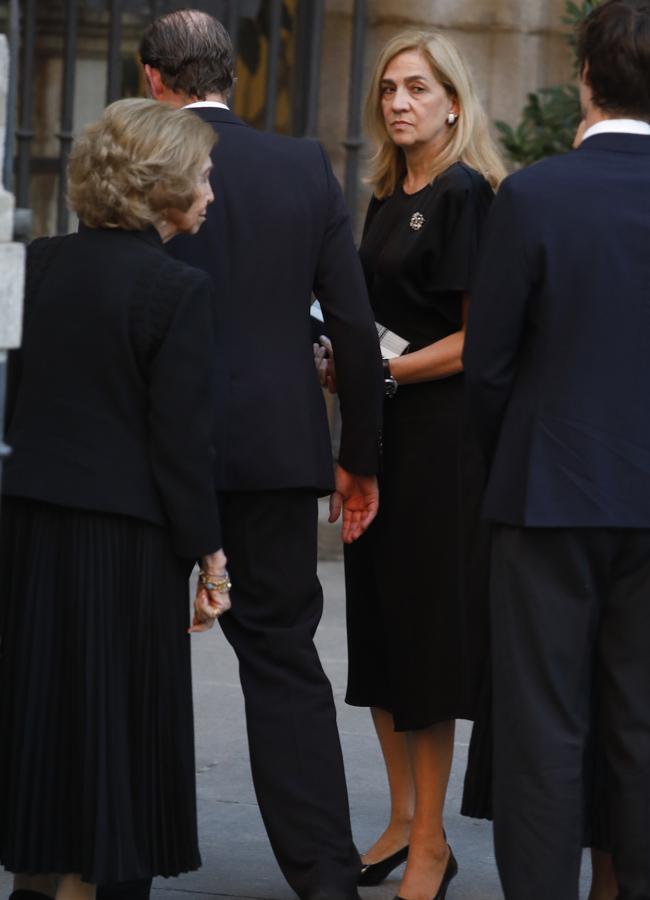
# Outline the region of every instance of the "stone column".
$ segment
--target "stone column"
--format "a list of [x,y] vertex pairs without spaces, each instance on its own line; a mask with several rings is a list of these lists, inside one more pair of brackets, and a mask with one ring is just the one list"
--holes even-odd
[[[22,326],[22,312],[24,285],[24,265],[25,249],[23,245],[13,241],[14,198],[0,182],[0,466],[6,450],[1,439],[4,432],[5,375],[8,349],[20,346]],[[8,63],[9,59],[7,42],[4,35],[0,35],[0,173],[2,171],[7,123]]]

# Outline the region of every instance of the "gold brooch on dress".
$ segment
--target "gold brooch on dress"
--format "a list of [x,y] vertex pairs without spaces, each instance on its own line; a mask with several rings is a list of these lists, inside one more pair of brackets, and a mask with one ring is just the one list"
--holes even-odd
[[415,212],[412,216],[409,223],[412,230],[419,231],[422,227],[425,221],[424,216],[419,212]]

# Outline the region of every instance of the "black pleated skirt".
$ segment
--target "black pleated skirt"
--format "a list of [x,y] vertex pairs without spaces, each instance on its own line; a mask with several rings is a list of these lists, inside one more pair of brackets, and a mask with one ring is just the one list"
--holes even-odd
[[87,882],[100,883],[179,874],[200,866],[197,838],[188,601],[189,563],[174,556],[166,530],[130,517],[70,509],[20,499],[4,498],[0,517],[0,861],[9,871],[28,873],[79,873]]

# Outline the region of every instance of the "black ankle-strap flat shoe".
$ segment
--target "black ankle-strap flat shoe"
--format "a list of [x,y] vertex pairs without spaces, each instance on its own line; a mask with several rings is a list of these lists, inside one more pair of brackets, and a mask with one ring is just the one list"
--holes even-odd
[[[450,846],[450,854],[440,886],[437,893],[431,900],[445,900],[445,899],[449,885],[458,872],[458,865]],[[397,895],[396,895],[394,900],[405,900]]]
[[362,869],[357,882],[359,886],[375,886],[380,884],[393,870],[406,861],[408,856],[409,846],[407,845],[390,856],[378,862],[364,865]]

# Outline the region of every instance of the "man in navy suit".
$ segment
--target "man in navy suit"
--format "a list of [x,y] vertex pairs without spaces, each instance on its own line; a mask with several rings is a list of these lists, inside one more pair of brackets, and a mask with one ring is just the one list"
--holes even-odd
[[490,465],[484,515],[494,522],[492,589],[495,757],[494,815],[497,861],[507,900],[577,900],[583,828],[584,759],[594,697],[597,703],[597,740],[607,762],[606,806],[621,900],[650,899],[650,414],[650,0],[608,0],[587,17],[580,30],[581,97],[587,128],[579,150],[546,160],[506,179],[495,202],[486,233],[469,322],[464,359],[469,399],[477,430]]
[[[188,241],[173,241],[169,252],[210,273],[215,281],[217,351],[214,364],[217,386],[215,481],[222,500],[224,544],[232,580],[232,611],[220,621],[238,656],[245,699],[252,770],[259,806],[278,862],[297,895],[310,900],[345,900],[356,897],[360,860],[352,840],[344,773],[331,689],[312,641],[322,610],[322,591],[316,574],[317,496],[332,492],[331,521],[343,510],[343,540],[358,538],[376,514],[383,376],[377,335],[342,195],[320,144],[259,132],[245,125],[226,106],[234,68],[230,38],[217,19],[196,10],[180,10],[157,19],[142,37],[141,58],[152,97],[179,107],[191,107],[216,130],[219,138],[213,157],[212,187],[216,198],[200,234]],[[342,413],[341,449],[334,477],[326,412],[313,360],[309,307],[313,291],[319,299],[334,346]]]

